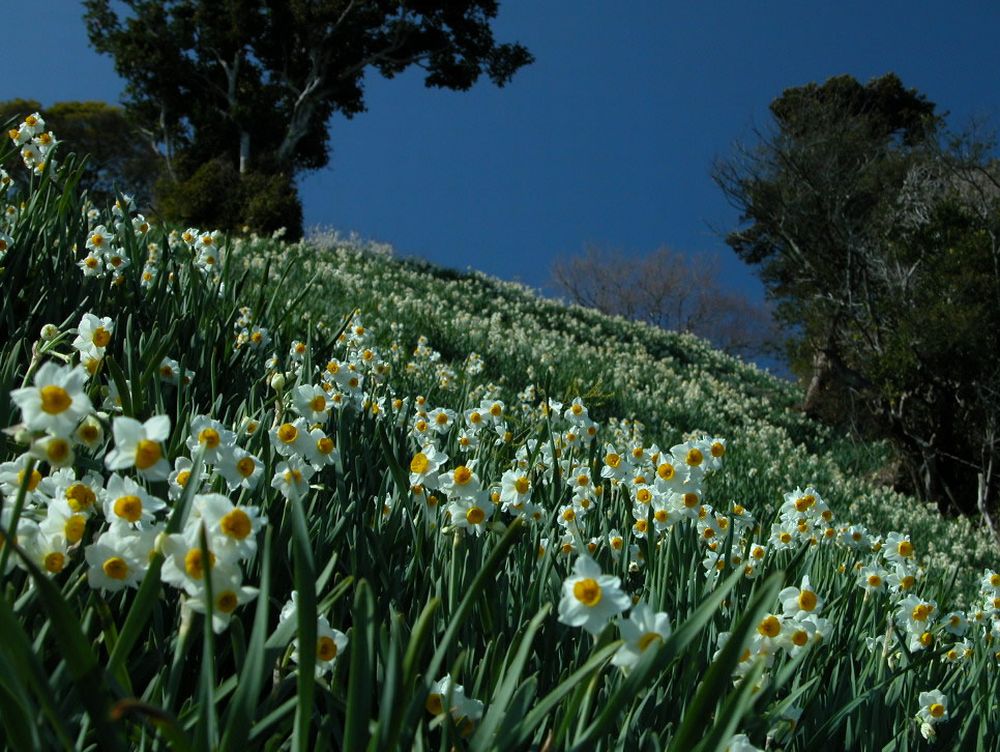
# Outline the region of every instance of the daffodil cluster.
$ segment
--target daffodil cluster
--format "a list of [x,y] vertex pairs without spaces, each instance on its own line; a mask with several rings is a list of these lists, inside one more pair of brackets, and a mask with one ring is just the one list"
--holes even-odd
[[8,135],[14,145],[20,148],[20,154],[26,168],[37,174],[41,174],[49,162],[50,154],[58,142],[52,132],[47,130],[45,122],[37,111],[25,118],[19,126],[8,131]]

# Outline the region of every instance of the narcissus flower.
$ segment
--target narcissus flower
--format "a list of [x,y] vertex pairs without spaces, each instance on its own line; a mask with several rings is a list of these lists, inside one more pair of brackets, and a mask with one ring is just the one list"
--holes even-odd
[[930,691],[921,692],[918,698],[919,708],[916,717],[921,723],[921,732],[925,739],[934,736],[933,725],[948,720],[947,697],[939,690],[935,689]]
[[559,621],[570,626],[581,627],[595,635],[602,631],[610,619],[631,606],[631,598],[621,588],[621,580],[617,577],[602,574],[600,567],[594,560],[586,556],[579,556],[574,566],[574,574],[564,581],[561,601],[559,605]]
[[170,473],[170,467],[164,455],[161,443],[169,438],[170,430],[170,420],[167,415],[153,417],[142,423],[130,417],[116,417],[112,425],[112,431],[115,441],[115,449],[109,452],[105,459],[106,466],[112,470],[120,470],[134,466],[139,475],[147,480],[166,480]]
[[13,390],[10,395],[15,404],[20,408],[24,422],[29,430],[48,431],[54,435],[69,436],[80,420],[92,412],[92,404],[84,389],[88,373],[81,367],[62,366],[50,361],[40,366],[35,375],[32,386]]
[[670,617],[664,612],[654,613],[648,603],[640,603],[633,608],[628,618],[619,622],[619,630],[624,643],[612,659],[612,663],[626,670],[634,666],[648,648],[661,646],[671,633]]

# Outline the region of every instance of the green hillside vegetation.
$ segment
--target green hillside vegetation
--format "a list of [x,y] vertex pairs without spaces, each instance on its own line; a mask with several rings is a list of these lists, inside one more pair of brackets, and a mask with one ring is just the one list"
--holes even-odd
[[272,284],[281,277],[294,289],[308,289],[301,302],[304,320],[327,332],[355,306],[368,317],[393,324],[382,335],[383,344],[411,347],[421,335],[442,355],[442,362],[459,373],[470,352],[481,358],[485,367],[476,382],[498,386],[509,399],[531,385],[541,395],[564,402],[583,397],[595,418],[625,420],[638,441],[668,446],[694,434],[728,437],[726,472],[714,476],[709,487],[715,505],[733,501],[772,513],[790,488],[810,485],[820,490],[840,520],[864,525],[877,532],[906,528],[930,567],[946,579],[959,571],[959,598],[978,589],[977,571],[996,562],[997,550],[985,528],[969,518],[942,517],[933,506],[895,492],[885,482],[891,475],[889,450],[883,445],[853,441],[802,415],[799,387],[713,348],[705,340],[544,298],[524,285],[502,281],[471,270],[464,272],[438,267],[418,259],[397,259],[387,246],[326,233],[295,245],[259,239],[236,241],[236,255],[254,266],[269,260]]
[[208,228],[156,228],[121,195],[113,207],[93,207],[77,189],[84,167],[33,115],[0,144],[0,266],[0,529],[0,745],[20,749],[318,750],[322,749],[599,750],[919,749],[935,738],[942,748],[989,749],[999,730],[1000,579],[985,536],[965,520],[948,520],[880,487],[887,452],[841,440],[798,414],[795,388],[698,341],[539,298],[521,286],[393,258],[372,244],[230,239]]

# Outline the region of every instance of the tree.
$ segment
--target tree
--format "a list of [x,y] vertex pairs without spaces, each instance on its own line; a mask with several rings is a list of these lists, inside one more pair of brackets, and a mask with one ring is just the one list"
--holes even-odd
[[694,259],[664,246],[644,256],[631,255],[590,245],[580,256],[556,259],[552,267],[552,279],[556,286],[578,304],[594,308],[604,313],[643,321],[665,329],[691,333],[709,340],[730,354],[751,357],[773,354],[773,332],[769,312],[742,296],[724,291],[719,283],[720,273],[717,257]]
[[1000,177],[988,140],[948,140],[934,104],[890,73],[863,86],[848,75],[788,90],[771,105],[775,128],[758,135],[758,143],[715,165],[715,179],[741,214],[741,228],[730,233],[726,241],[742,259],[755,266],[776,305],[776,316],[791,332],[797,368],[807,382],[805,411],[857,428],[866,435],[890,439],[897,450],[906,487],[948,511],[982,512],[992,528],[997,491],[998,370],[993,355],[1000,343]]
[[117,191],[132,194],[139,206],[148,207],[151,201],[154,184],[162,167],[162,158],[146,141],[122,108],[97,101],[76,101],[58,102],[46,108],[35,100],[15,99],[0,102],[0,124],[12,118],[22,119],[31,113],[40,112],[48,127],[64,145],[64,150],[90,156],[79,185],[88,191],[90,199],[100,205],[115,201]]
[[[301,171],[325,166],[329,159],[327,123],[336,111],[350,118],[365,110],[363,80],[369,68],[390,79],[413,65],[425,70],[425,85],[466,91],[484,74],[500,87],[533,58],[521,44],[495,42],[490,24],[499,10],[496,0],[300,0],[285,3],[272,0],[122,0],[83,0],[89,39],[98,51],[114,57],[117,72],[126,80],[125,108],[164,155],[170,177],[176,186],[212,160],[232,166],[241,176],[254,172],[281,180],[294,191],[293,178]],[[123,15],[114,6],[126,6]]]

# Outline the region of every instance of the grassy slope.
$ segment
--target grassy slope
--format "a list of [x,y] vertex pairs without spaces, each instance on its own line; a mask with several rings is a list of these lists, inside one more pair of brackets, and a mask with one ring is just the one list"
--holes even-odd
[[931,573],[946,579],[957,565],[962,592],[973,592],[977,572],[996,563],[996,553],[985,530],[966,519],[942,519],[933,507],[888,489],[875,480],[887,454],[881,445],[857,444],[804,417],[797,409],[799,397],[795,387],[755,367],[712,348],[706,341],[539,297],[531,289],[474,272],[463,273],[414,260],[398,260],[358,243],[341,242],[318,245],[244,241],[241,253],[255,259],[293,260],[288,289],[306,290],[302,307],[319,332],[338,323],[353,306],[379,327],[385,341],[412,347],[421,334],[457,368],[472,351],[485,361],[484,375],[513,395],[531,384],[554,399],[564,401],[583,395],[596,420],[633,419],[646,442],[669,446],[686,434],[708,433],[728,438],[727,471],[716,476],[709,502],[720,506],[736,500],[759,512],[763,520],[777,509],[783,495],[797,486],[813,485],[831,506],[840,522],[866,525],[875,535],[897,530],[909,532]]

